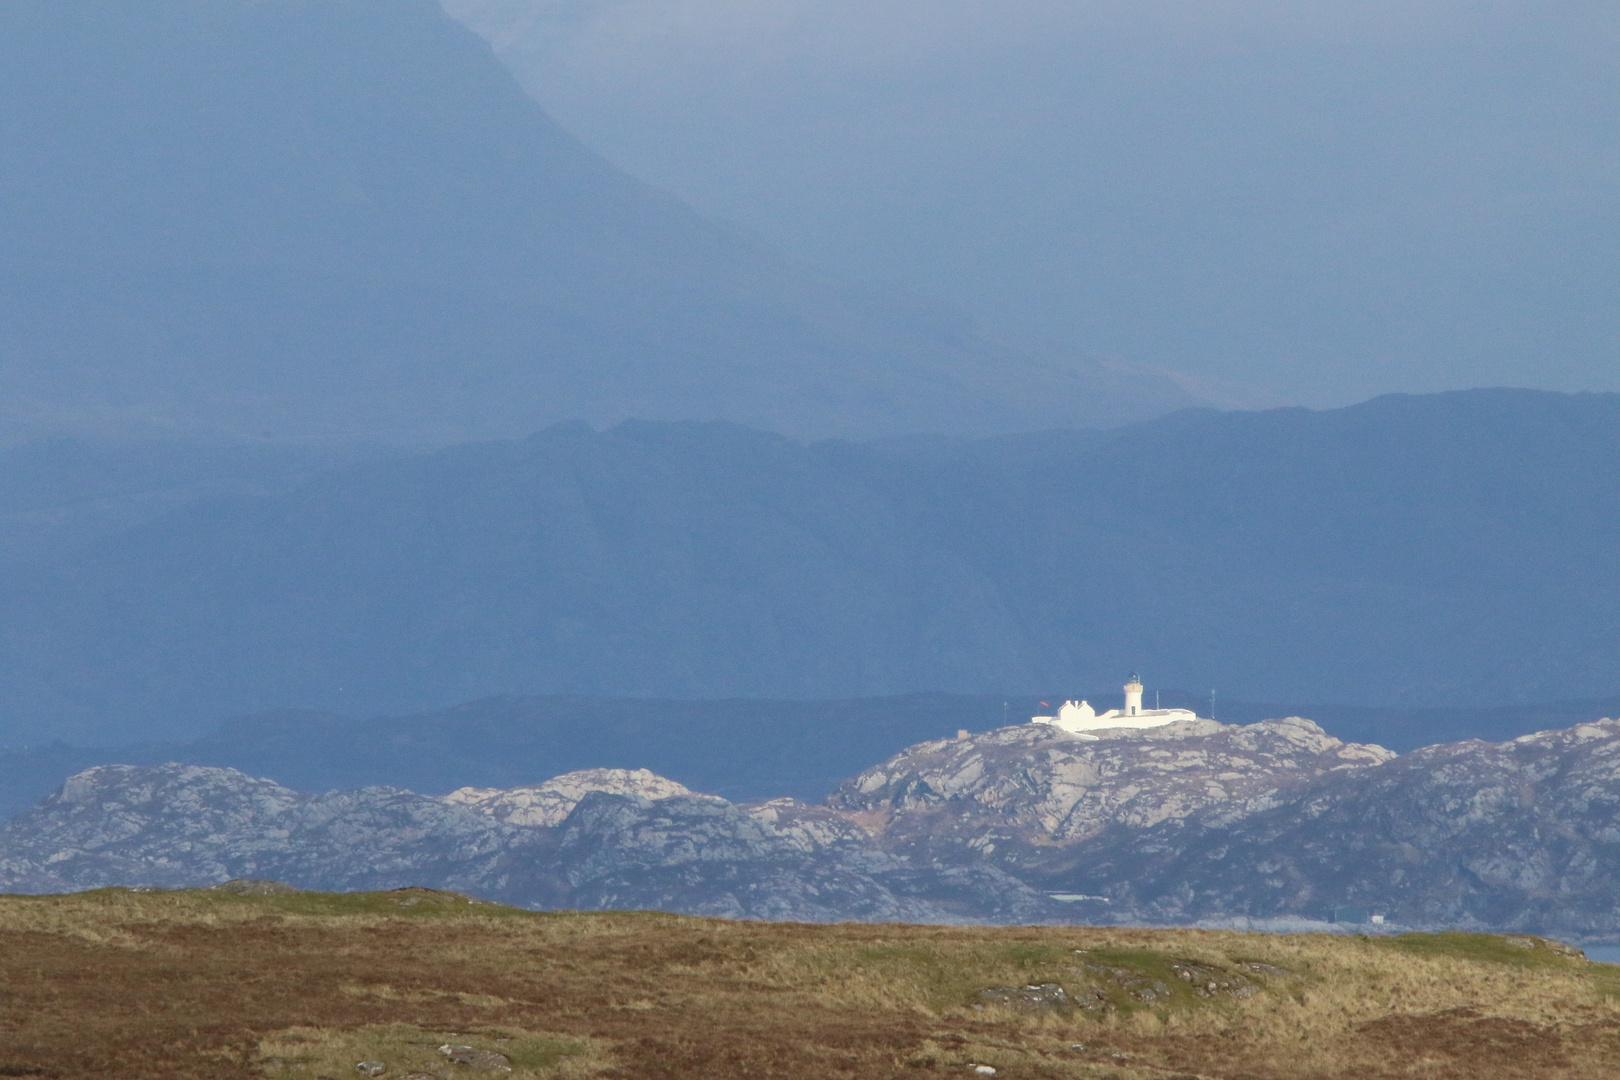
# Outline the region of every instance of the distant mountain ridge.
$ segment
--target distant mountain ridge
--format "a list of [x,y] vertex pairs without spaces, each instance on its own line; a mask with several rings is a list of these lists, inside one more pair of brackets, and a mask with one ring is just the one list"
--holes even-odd
[[188,736],[230,715],[294,708],[350,715],[420,712],[494,695],[805,699],[873,697],[924,691],[1006,695],[1108,686],[1139,667],[1153,686],[1211,687],[1236,700],[1444,708],[1611,697],[1620,683],[1620,545],[1620,396],[1478,391],[1378,400],[1338,411],[1188,412],[1110,432],[1057,432],[984,440],[923,439],[805,444],[731,425],[630,423],[603,432],[562,424],[523,441],[473,444],[336,468],[276,490],[205,499],[43,562],[0,573],[0,741],[113,744]]
[[732,917],[813,920],[1297,924],[1338,918],[1341,910],[1377,913],[1391,926],[1530,932],[1606,942],[1620,937],[1620,720],[1609,719],[1498,743],[1436,745],[1399,757],[1378,746],[1342,743],[1306,719],[1286,718],[1246,726],[1197,721],[1080,736],[1029,724],[918,744],[848,780],[824,806],[784,798],[739,806],[640,771],[592,769],[510,792],[469,791],[438,798],[382,787],[309,796],[233,770],[180,765],[102,766],[77,774],[33,809],[0,827],[0,891],[51,892],[119,885],[198,886],[238,877],[268,877],[320,889],[453,888],[529,907],[650,908]]
[[616,169],[556,126],[477,38],[428,0],[12,0],[0,13],[0,442],[54,434],[363,438],[425,444],[522,435],[560,420],[723,419],[809,437],[935,432],[967,434],[1136,420],[1207,401],[1172,378],[1076,355],[1012,349],[992,341],[958,311],[893,291],[841,282],[789,264],[763,243],[701,216]]

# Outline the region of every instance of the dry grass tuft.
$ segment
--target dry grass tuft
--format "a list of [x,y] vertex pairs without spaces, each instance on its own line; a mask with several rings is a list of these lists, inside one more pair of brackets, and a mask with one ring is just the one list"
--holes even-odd
[[[1000,928],[736,923],[644,913],[528,913],[425,890],[353,895],[103,890],[69,897],[0,897],[0,1076],[341,1078],[356,1076],[359,1060],[384,1061],[387,1077],[505,1075],[564,1078],[811,1077],[928,1077],[991,1064],[1001,1077],[1246,1080],[1501,1080],[1613,1078],[1620,1055],[1620,967],[1589,963],[1572,951],[1536,938],[1451,934],[1379,938],[1069,927]],[[514,1073],[479,1073],[438,1053],[450,1041],[509,1056]],[[1016,992],[1056,983],[1066,996]]]
[[256,1066],[271,1080],[320,1080],[332,1077],[366,1075],[358,1070],[360,1063],[375,1063],[383,1068],[376,1075],[401,1077],[413,1074],[442,1078],[479,1071],[455,1064],[438,1048],[457,1044],[500,1055],[510,1061],[510,1069],[484,1070],[488,1076],[524,1080],[581,1080],[598,1075],[612,1064],[612,1059],[596,1041],[509,1029],[468,1032],[433,1031],[398,1023],[341,1030],[311,1027],[294,1028],[272,1034],[259,1042]]

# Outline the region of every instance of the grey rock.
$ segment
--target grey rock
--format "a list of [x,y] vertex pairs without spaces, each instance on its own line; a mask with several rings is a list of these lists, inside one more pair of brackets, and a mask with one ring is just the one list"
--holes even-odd
[[[300,889],[383,890],[421,884],[534,908],[655,909],[724,917],[818,921],[858,919],[924,922],[1034,920],[1050,917],[1052,904],[1042,894],[997,869],[917,866],[877,848],[864,831],[825,808],[771,806],[763,811],[692,793],[656,799],[588,790],[556,826],[509,824],[498,816],[508,807],[526,815],[535,803],[485,794],[474,800],[439,799],[384,787],[310,795],[231,770],[169,764],[149,767],[103,766],[76,775],[35,808],[0,827],[0,889],[16,892],[62,892],[116,885],[136,887],[219,887],[235,891],[264,891],[268,886],[239,879],[272,879]],[[656,777],[644,789],[680,788]]]
[[1066,881],[1077,890],[1101,890],[1138,919],[1186,923],[1205,917],[1243,915],[1258,919],[1317,914],[1339,905],[1358,905],[1412,927],[1449,927],[1612,939],[1620,934],[1620,721],[1605,720],[1495,744],[1473,741],[1425,748],[1366,769],[1330,773],[1246,814],[1161,822],[1147,828],[1103,833],[1076,847]]
[[[510,792],[482,790],[440,799],[384,787],[306,794],[232,770],[179,765],[96,767],[69,778],[59,791],[0,827],[0,892],[58,892],[117,885],[140,888],[206,886],[248,893],[294,888],[387,890],[419,885],[532,908],[657,909],[728,918],[1023,923],[1081,920],[1320,930],[1336,906],[1384,913],[1387,926],[1467,928],[1599,941],[1620,939],[1620,721],[1605,720],[1492,745],[1479,741],[1433,746],[1397,758],[1382,748],[1340,743],[1306,720],[1289,719],[1239,727],[1200,722],[1079,741],[1047,728],[1008,728],[963,740],[923,743],[847,782],[824,807],[784,798],[742,807],[637,770],[593,770]],[[1219,971],[1179,960],[1195,993],[1238,997],[1272,970]],[[1162,984],[1125,985],[1126,972],[1089,973],[1144,1002],[1170,993]],[[416,890],[399,902],[453,895]]]
[[232,770],[168,764],[155,766],[101,766],[70,777],[59,792],[0,827],[0,880],[15,892],[55,892],[111,886],[197,887],[247,878],[280,880],[301,888],[384,889],[423,883],[477,894],[498,891],[508,863],[536,840],[534,831],[505,826],[466,808],[409,792],[382,787],[317,795],[305,794]]
[[[1231,972],[1205,963],[1189,960],[1179,960],[1171,963],[1170,967],[1175,976],[1185,982],[1197,997],[1229,997],[1243,999],[1250,997],[1258,990],[1257,984],[1240,973]],[[1282,974],[1280,970],[1264,964],[1249,964],[1244,967],[1257,972],[1269,968],[1269,973]]]
[[1022,1012],[1067,1011],[1073,1006],[1062,985],[1054,983],[1041,984],[1032,984],[1022,987],[999,987],[979,991],[977,997],[981,1003],[1002,1005]]
[[510,824],[553,826],[561,824],[585,795],[594,791],[656,799],[695,794],[684,786],[645,769],[588,769],[567,773],[537,785],[506,789],[463,787],[445,797],[446,801],[470,807],[497,820]]
[[1241,727],[1201,720],[1142,730],[1117,729],[1091,741],[1046,726],[1018,725],[966,739],[922,743],[844,783],[828,802],[880,835],[885,849],[947,863],[987,861],[1019,876],[1039,875],[1052,864],[1063,865],[1075,845],[1112,829],[1140,830],[1166,821],[1239,818],[1275,804],[1283,795],[1326,774],[1357,771],[1395,758],[1384,747],[1340,742],[1309,721],[1290,717]]
[[453,1063],[481,1071],[511,1071],[511,1062],[507,1055],[463,1045],[447,1045],[440,1046],[439,1050]]

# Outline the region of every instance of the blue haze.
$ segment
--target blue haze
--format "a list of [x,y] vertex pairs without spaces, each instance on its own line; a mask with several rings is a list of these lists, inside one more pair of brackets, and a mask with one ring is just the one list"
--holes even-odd
[[847,274],[891,281],[959,304],[1001,330],[1051,337],[1092,351],[1249,384],[1306,404],[1343,404],[1378,393],[1510,384],[1568,390],[1620,388],[1620,34],[1620,6],[1600,0],[1528,4],[1483,0],[1263,2],[1259,0],[893,0],[785,0],[767,5],[708,0],[446,0],[447,6],[484,31],[558,119],[614,160],[708,212],[745,223],[797,255]]

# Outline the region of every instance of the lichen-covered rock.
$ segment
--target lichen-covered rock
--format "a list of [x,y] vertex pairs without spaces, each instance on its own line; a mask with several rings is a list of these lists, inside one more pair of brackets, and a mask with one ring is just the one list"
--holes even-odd
[[[1605,940],[1620,938],[1620,721],[1604,720],[1499,744],[1470,742],[1431,747],[1397,758],[1380,748],[1339,743],[1305,720],[1282,720],[1236,728],[1201,722],[1078,740],[1048,728],[1011,728],[968,739],[922,744],[848,782],[827,807],[782,799],[741,807],[640,772],[600,770],[509,793],[483,791],[441,799],[383,787],[309,795],[231,770],[178,765],[98,767],[70,778],[59,791],[0,828],[0,891],[51,893],[109,885],[272,887],[381,890],[420,885],[539,908],[650,908],[739,918],[1001,922],[1094,921],[1297,923],[1348,905],[1408,926],[1473,928]],[[1182,967],[1143,982],[1123,969],[1078,970],[1115,1002],[1157,1000],[1182,978],[1195,993],[1238,997],[1270,970],[1226,971],[1181,961]],[[1101,1008],[1097,1001],[1068,988],[1079,1009]]]
[[70,777],[57,793],[0,827],[0,888],[21,892],[71,891],[112,885],[190,887],[255,877],[311,888],[380,889],[421,883],[482,894],[498,887],[504,868],[531,840],[528,831],[504,826],[468,809],[438,799],[382,787],[317,795],[302,793],[229,769],[170,764],[153,766],[101,766]]
[[587,769],[567,773],[536,785],[505,789],[464,787],[444,797],[449,802],[466,806],[502,822],[516,825],[553,826],[561,824],[586,794],[597,792],[651,799],[695,795],[683,785],[645,769]]
[[550,908],[644,908],[729,917],[821,921],[858,919],[919,922],[1037,920],[1052,916],[1049,899],[994,868],[920,868],[877,848],[864,831],[828,809],[781,803],[747,809],[692,792],[652,774],[607,777],[606,784],[626,782],[641,790],[682,792],[658,798],[585,789],[602,777],[564,777],[551,793],[577,801],[555,826],[514,824],[510,819],[540,804],[511,800],[518,812],[501,821],[499,798],[443,799],[386,788],[308,795],[228,769],[165,765],[148,767],[106,766],[78,774],[33,809],[0,827],[0,892],[60,892],[111,885],[185,887],[236,881],[232,889],[261,889],[271,880],[311,889],[376,890],[425,885],[528,906]]
[[872,834],[855,822],[850,816],[823,806],[807,804],[791,798],[781,798],[744,807],[751,818],[780,841],[807,853],[838,850],[848,852],[864,851],[872,849]]
[[1056,983],[1032,984],[1021,987],[999,987],[982,990],[976,995],[979,1003],[998,1005],[1022,1012],[1067,1012],[1074,1006],[1062,986]]
[[440,1052],[452,1063],[465,1066],[476,1071],[511,1071],[511,1060],[506,1055],[465,1045],[446,1044],[439,1047]]
[[[1171,963],[1170,968],[1174,975],[1185,982],[1196,996],[1205,998],[1222,997],[1245,999],[1257,992],[1258,986],[1250,979],[1239,973],[1232,972],[1203,962],[1191,960],[1178,960]],[[1261,969],[1270,965],[1250,965]],[[1280,969],[1270,968],[1274,973],[1281,974]]]
[[1100,835],[1077,849],[1067,880],[1072,887],[1108,894],[1120,908],[1148,920],[1184,922],[1239,914],[1256,918],[1324,912],[1337,905],[1355,905],[1409,925],[1488,929],[1603,937],[1620,936],[1620,721],[1605,720],[1497,744],[1475,741],[1428,747],[1369,768],[1328,775],[1246,815],[1160,823],[1146,829]]
[[1143,829],[1165,821],[1183,821],[1204,816],[1227,818],[1249,814],[1325,774],[1363,769],[1392,759],[1395,754],[1378,746],[1342,743],[1308,720],[1291,718],[1243,726],[1222,725],[1211,721],[1180,722],[1156,728],[1111,730],[1099,739],[1081,739],[1048,726],[1024,725],[999,729],[972,738],[921,743],[844,783],[828,802],[880,836],[887,850],[948,862],[987,860],[1018,875],[1063,861],[1068,847],[1112,829]]

